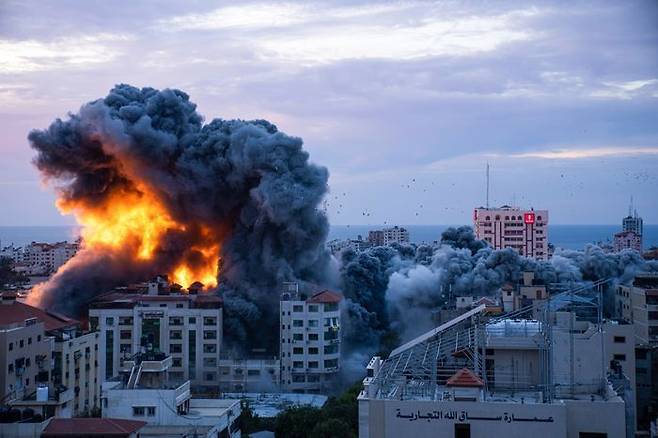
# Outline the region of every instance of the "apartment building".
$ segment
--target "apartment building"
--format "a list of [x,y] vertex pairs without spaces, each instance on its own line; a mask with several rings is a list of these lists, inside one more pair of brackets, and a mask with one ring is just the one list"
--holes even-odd
[[613,243],[613,249],[616,253],[626,249],[631,249],[636,251],[641,252],[642,248],[642,241],[641,236],[637,234],[633,231],[623,231],[614,234]]
[[5,353],[0,356],[0,386],[5,400],[11,400],[12,406],[31,407],[42,413],[45,417],[55,415],[65,416],[90,414],[100,407],[100,381],[97,371],[98,333],[81,331],[80,322],[16,301],[13,294],[5,293],[0,308],[0,349]]
[[281,388],[286,391],[305,393],[318,393],[325,392],[330,388],[337,377],[340,367],[340,355],[341,333],[339,304],[342,299],[341,295],[327,290],[316,293],[307,298],[298,291],[297,284],[287,284],[280,302],[281,327],[280,334]]
[[220,391],[225,392],[276,392],[280,391],[280,383],[281,363],[278,358],[259,359],[257,358],[239,359],[227,358],[221,358],[219,365],[219,379]]
[[91,305],[89,311],[90,327],[99,330],[99,366],[104,380],[117,376],[123,362],[132,358],[135,354],[149,351],[169,353],[172,359],[170,378],[181,381],[190,380],[194,390],[200,392],[218,392],[218,371],[222,334],[222,301],[218,296],[196,293],[195,289],[187,293],[174,289],[163,276],[149,283],[117,289],[113,292],[99,297]]
[[617,287],[616,294],[616,310],[618,317],[634,325],[635,332],[636,344],[649,344],[658,345],[658,273],[639,273],[635,277],[631,285],[621,285]]
[[240,436],[239,421],[241,410],[239,400],[209,398],[193,399],[189,380],[179,380],[173,365],[173,356],[168,353],[151,350],[133,355],[131,359],[123,361],[116,376],[104,382],[102,387],[103,417],[147,422],[139,433],[139,437],[192,437],[207,438]]
[[393,227],[385,228],[381,230],[369,230],[368,241],[372,246],[386,246],[394,243],[405,244],[410,242],[409,231],[403,227],[395,226]]
[[39,269],[44,273],[55,272],[76,254],[79,248],[79,243],[60,242],[52,244],[46,243],[33,242],[23,248],[22,262],[34,269]]
[[475,208],[473,217],[475,234],[478,239],[485,241],[495,249],[511,248],[517,251],[520,255],[541,260],[549,259],[548,236],[548,210],[523,210],[519,208],[505,205],[499,208]]

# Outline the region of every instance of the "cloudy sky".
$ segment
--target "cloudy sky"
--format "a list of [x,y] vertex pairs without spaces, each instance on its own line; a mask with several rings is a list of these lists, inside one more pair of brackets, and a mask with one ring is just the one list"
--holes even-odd
[[83,103],[104,96],[115,83],[180,88],[188,93],[206,118],[267,118],[288,134],[302,136],[314,162],[329,167],[331,192],[325,206],[333,224],[469,224],[473,208],[485,203],[485,164],[491,163],[491,203],[550,209],[552,224],[618,224],[632,194],[645,223],[658,223],[658,3],[654,1],[558,2],[466,2],[458,1],[246,3],[240,2],[71,1],[41,2],[3,0],[0,9],[0,225],[37,225],[73,223],[54,209],[52,192],[42,185],[30,161],[33,155],[25,139],[30,129],[45,127],[55,118],[79,109]]

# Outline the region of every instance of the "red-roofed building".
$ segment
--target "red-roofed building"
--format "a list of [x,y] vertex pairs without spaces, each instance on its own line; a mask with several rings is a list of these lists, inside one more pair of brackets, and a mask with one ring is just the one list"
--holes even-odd
[[108,418],[53,418],[41,434],[41,438],[84,438],[88,437],[119,438],[139,438],[139,432],[147,423],[142,421]]
[[325,290],[318,292],[307,298],[300,294],[296,283],[287,283],[281,297],[280,305],[281,325],[280,337],[281,343],[281,387],[287,391],[309,393],[324,393],[336,378],[340,368],[341,325],[339,305],[343,297],[336,292]]
[[16,300],[16,295],[12,293],[4,293],[0,301],[0,396],[13,407],[20,409],[30,408],[45,418],[56,416],[66,417],[82,414],[100,406],[100,380],[96,375],[97,333],[82,333],[79,322],[68,317],[22,303]]

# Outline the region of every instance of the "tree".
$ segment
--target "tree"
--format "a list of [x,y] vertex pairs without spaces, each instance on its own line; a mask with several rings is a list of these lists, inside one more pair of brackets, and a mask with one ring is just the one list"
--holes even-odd
[[282,438],[305,438],[313,435],[309,435],[320,419],[321,410],[317,408],[304,406],[302,407],[293,407],[282,412],[276,417],[275,424],[275,436]]
[[324,420],[317,424],[312,430],[309,436],[316,438],[346,438],[357,437],[357,435],[347,422],[336,418],[329,418],[331,419]]
[[14,271],[14,263],[12,259],[7,257],[0,257],[0,286],[7,284],[8,285],[13,285],[19,283],[23,283],[27,281],[27,278],[22,274],[18,273]]

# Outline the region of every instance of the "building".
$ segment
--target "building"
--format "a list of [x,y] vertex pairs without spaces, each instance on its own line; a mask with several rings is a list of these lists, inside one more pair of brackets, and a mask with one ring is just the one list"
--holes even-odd
[[284,391],[310,393],[321,393],[329,390],[337,378],[340,370],[341,336],[340,314],[339,305],[342,299],[342,295],[326,290],[315,294],[307,298],[299,292],[297,284],[287,283],[281,297],[280,305],[281,325],[280,336],[281,386]]
[[623,320],[633,325],[635,330],[635,343],[639,345],[644,344],[658,345],[658,273],[641,273],[636,275],[631,285],[618,285],[616,292],[616,308],[617,316]]
[[138,353],[120,366],[118,375],[103,383],[102,397],[103,401],[102,414],[104,418],[118,418],[136,421],[142,421],[147,423],[140,431],[140,437],[172,437],[191,436],[211,438],[229,436],[240,436],[239,419],[241,411],[239,400],[213,399],[192,399],[190,380],[180,380],[176,371],[172,372],[173,358],[169,353],[151,351]]
[[386,246],[394,243],[403,244],[407,244],[410,242],[409,231],[405,228],[397,226],[386,228],[380,230],[373,230],[369,231],[368,240],[372,246]]
[[[412,340],[392,351],[387,360],[374,356],[368,365],[359,399],[359,437],[483,437],[502,436],[509,437],[544,436],[570,438],[595,437],[633,437],[634,431],[632,408],[632,391],[614,388],[608,378],[613,369],[619,375],[617,363],[610,360],[614,354],[629,354],[628,338],[613,353],[605,347],[624,333],[617,324],[610,324],[599,319],[591,320],[581,300],[570,302],[566,312],[564,302],[551,300],[544,305],[541,319],[518,319],[532,317],[534,310],[531,305],[513,317],[481,318],[486,306],[480,306]],[[596,297],[580,295],[591,304]],[[595,302],[596,308],[603,303]]]
[[650,423],[658,417],[658,273],[639,273],[635,277],[631,285],[621,285],[617,287],[615,298],[615,309],[618,318],[627,323],[633,328],[635,350],[637,401],[637,421],[639,430],[648,430]]
[[33,268],[33,270],[37,270],[41,273],[48,273],[55,272],[76,254],[79,248],[79,243],[59,242],[53,244],[47,243],[32,242],[23,249],[22,262]]
[[135,354],[147,351],[163,352],[172,355],[171,377],[180,380],[190,380],[195,392],[207,392],[214,393],[218,391],[218,372],[220,351],[222,339],[222,300],[215,295],[201,294],[194,288],[187,294],[171,286],[164,277],[160,277],[149,283],[126,288],[120,288],[111,293],[99,297],[91,305],[89,311],[89,321],[92,328],[100,331],[99,340],[99,366],[103,380],[117,376],[123,361],[132,358]]
[[548,291],[545,282],[535,277],[534,271],[523,271],[521,280],[515,285],[509,283],[502,286],[500,290],[501,301],[505,312],[513,312],[528,306],[534,306],[536,310],[548,297]]
[[53,415],[66,416],[89,414],[100,406],[100,380],[97,374],[97,365],[98,333],[83,332],[78,321],[16,301],[14,294],[4,293],[0,307],[0,357],[0,387],[2,391],[2,399],[12,406],[23,409],[32,408],[46,419]]
[[219,364],[219,383],[221,392],[234,392],[238,393],[245,392],[278,392],[280,389],[280,381],[281,363],[278,358],[262,359],[251,358],[249,359],[241,359],[221,358]]
[[360,235],[358,239],[335,239],[328,242],[327,241],[327,245],[332,254],[336,255],[347,249],[351,249],[357,252],[361,252],[373,246],[371,242],[362,239]]
[[53,418],[44,429],[40,438],[85,438],[89,437],[116,438],[140,438],[140,432],[147,423],[143,421],[139,421],[110,418]]
[[499,208],[486,208],[482,207],[474,209],[474,228],[476,237],[486,242],[495,249],[511,248],[516,250],[520,255],[541,260],[549,259],[548,240],[548,210],[523,210],[519,208],[505,205]]
[[613,243],[613,252],[619,252],[626,249],[631,249],[640,252],[642,251],[642,241],[641,236],[637,234],[633,231],[623,231],[614,234]]

